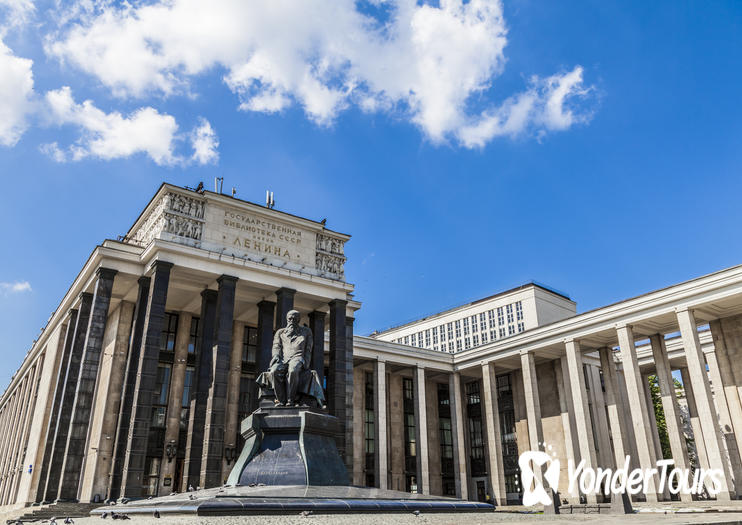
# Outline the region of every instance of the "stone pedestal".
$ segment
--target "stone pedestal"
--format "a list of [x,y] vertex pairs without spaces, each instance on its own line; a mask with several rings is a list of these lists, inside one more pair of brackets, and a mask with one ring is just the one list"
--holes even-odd
[[343,486],[349,483],[348,474],[334,442],[340,426],[337,418],[315,410],[290,407],[261,408],[242,421],[241,432],[246,444],[229,477],[227,485],[239,485],[264,484],[269,486],[292,485]]

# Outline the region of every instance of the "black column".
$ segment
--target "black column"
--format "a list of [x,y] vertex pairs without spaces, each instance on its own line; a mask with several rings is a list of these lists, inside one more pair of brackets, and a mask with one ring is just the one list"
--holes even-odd
[[42,460],[39,480],[37,490],[36,502],[40,502],[44,500],[44,494],[49,468],[51,461],[54,437],[64,390],[66,370],[69,363],[69,357],[71,352],[74,332],[78,311],[77,309],[70,309],[62,350],[62,356],[60,357],[53,402],[46,431],[44,455]]
[[100,356],[116,270],[98,268],[92,304],[76,387],[76,391],[72,409],[70,430],[67,440],[61,477],[59,487],[58,500],[67,501],[77,501],[80,481],[94,396],[98,374]]
[[164,324],[165,311],[170,274],[173,264],[158,260],[153,263],[153,274],[148,296],[145,317],[142,329],[142,343],[137,368],[137,376],[133,393],[131,419],[123,468],[121,495],[125,497],[139,497],[143,495],[144,474],[149,431],[151,423],[153,402],[155,395],[160,346],[160,339]]
[[62,396],[52,447],[51,458],[49,466],[44,498],[48,503],[57,499],[67,439],[69,433],[72,408],[84,345],[86,332],[93,298],[93,294],[84,292],[80,295],[81,301],[75,324],[72,347],[66,367]]
[[354,389],[353,372],[353,334],[354,318],[350,317],[346,317],[346,329],[345,333],[346,337],[345,351],[346,369],[345,394],[345,419],[344,426],[346,450],[344,458],[346,467],[349,473],[353,473],[353,393]]
[[287,313],[293,309],[295,290],[283,287],[275,292],[277,297],[275,316],[275,330],[286,327],[287,323],[286,317]]
[[204,433],[204,440],[200,484],[201,488],[210,488],[222,485],[224,481],[221,474],[224,449],[224,430],[226,423],[227,386],[231,348],[235,294],[237,278],[223,274],[218,280],[219,286],[217,299],[215,329],[212,352],[212,379],[208,394]]
[[198,349],[198,363],[196,373],[196,383],[191,395],[188,432],[187,436],[183,480],[183,490],[187,490],[190,485],[195,488],[199,486],[202,457],[206,409],[211,381],[213,353],[212,352],[216,318],[217,291],[206,289],[201,293],[202,299],[201,315],[200,319],[201,327],[201,336]]
[[[258,303],[258,324],[257,345],[256,368],[258,374],[268,369],[272,355],[272,349],[274,314],[276,303],[264,300]],[[259,388],[255,385],[256,396],[250,399],[250,412],[254,411],[258,406],[258,402]]]
[[116,439],[112,458],[108,499],[115,500],[120,496],[122,478],[130,427],[132,407],[136,384],[143,331],[146,315],[150,284],[150,277],[140,277],[138,281],[138,292],[134,315],[134,325],[132,331],[127,358],[125,381],[123,388],[117,424]]
[[311,366],[316,372],[322,385],[324,386],[324,330],[326,313],[318,311],[314,311],[309,314],[309,326],[312,331],[313,337],[313,353]]
[[345,313],[347,301],[341,300],[334,300],[329,303],[330,311],[330,340],[329,373],[327,379],[327,397],[329,413],[338,418],[341,427],[337,439],[338,448],[343,460],[347,465],[346,458],[345,425],[346,421],[346,393],[347,373],[346,350],[346,320]]

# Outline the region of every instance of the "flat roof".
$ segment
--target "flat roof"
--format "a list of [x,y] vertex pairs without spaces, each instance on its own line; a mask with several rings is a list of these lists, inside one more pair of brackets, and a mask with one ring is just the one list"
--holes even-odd
[[369,337],[375,337],[391,331],[400,329],[420,322],[438,317],[455,311],[461,309],[489,301],[493,299],[529,288],[538,288],[552,294],[563,298],[574,303],[569,296],[552,288],[535,281],[531,281],[522,285],[478,299],[473,301],[456,306],[410,321],[382,330],[373,332]]

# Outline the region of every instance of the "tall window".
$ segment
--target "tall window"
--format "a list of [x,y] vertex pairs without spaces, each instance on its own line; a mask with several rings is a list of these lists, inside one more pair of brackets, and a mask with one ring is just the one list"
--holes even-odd
[[429,347],[431,344],[431,338],[430,329],[426,329],[428,330],[425,330],[425,347]]
[[503,307],[498,307],[497,310],[498,321],[498,325],[501,326],[505,324],[504,309]]
[[200,319],[196,317],[191,317],[191,322],[189,334],[188,354],[193,354],[196,352],[197,344],[200,333],[199,324],[200,326]]
[[481,332],[481,338],[482,344],[484,344],[488,342],[488,335],[486,330],[485,330]]
[[457,339],[459,340],[456,340],[456,351],[461,351],[462,349],[462,343],[461,339]]
[[185,375],[181,406],[180,430],[187,430],[189,413],[191,391],[193,386],[195,375],[195,367],[187,366]]
[[451,322],[447,323],[447,330],[448,338],[449,340],[453,339],[453,324],[454,323]]
[[445,327],[446,326],[442,325],[439,328],[440,338],[441,342],[445,341],[446,339]]
[[246,326],[244,332],[243,340],[242,363],[256,363],[257,347],[257,338],[258,332],[256,328]]
[[410,337],[411,346],[417,346],[417,334],[412,333]]
[[432,331],[433,344],[436,345],[438,344],[438,327],[434,327],[433,326]]
[[161,458],[159,457],[147,457],[145,466],[146,486],[146,496],[158,496],[158,488],[160,468]]
[[471,346],[471,338],[469,337],[465,337],[464,341],[464,347],[465,349],[469,349]]
[[461,336],[461,324],[460,320],[457,320],[454,322],[455,326],[455,330],[456,338],[460,338]]
[[366,482],[366,486],[375,486],[374,474],[375,466],[375,429],[374,406],[374,394],[373,373],[365,372],[365,391],[364,402],[365,406],[364,417],[365,462]]
[[171,366],[168,364],[159,363],[158,368],[155,389],[156,398],[153,408],[151,426],[158,428],[165,428],[170,376]]
[[467,334],[468,336],[470,332],[469,323],[469,318],[464,318],[463,321],[463,332],[466,337]]
[[470,447],[470,454],[472,474],[476,476],[486,475],[486,467],[484,457],[484,447],[482,427],[482,419],[480,389],[479,381],[473,381],[465,384],[467,408],[467,413]]
[[475,335],[472,336],[472,343],[474,347],[478,346],[479,344],[479,336],[475,334]]
[[490,310],[487,312],[488,316],[489,328],[494,330],[495,326],[495,314],[494,316],[495,311],[494,310]]
[[417,492],[416,471],[417,464],[416,461],[417,448],[416,437],[416,429],[414,413],[414,395],[413,380],[409,378],[403,378],[404,437],[405,441],[405,466],[406,490],[409,492]]
[[480,331],[484,332],[487,328],[487,326],[485,318],[485,313],[483,312],[479,314],[480,327]]
[[507,322],[511,324],[514,320],[513,315],[513,306],[512,304],[508,304],[507,306],[506,304]]
[[518,321],[522,321],[523,319],[523,314],[522,303],[523,302],[519,301],[515,303],[516,311],[516,317]]
[[503,374],[496,377],[498,405],[500,423],[504,473],[507,497],[507,501],[519,502],[521,489],[519,481],[519,476],[517,438],[515,428],[515,418],[510,374]]
[[471,317],[472,333],[474,333],[478,332],[477,316],[475,315],[474,315]]
[[161,333],[160,342],[160,350],[172,352],[175,346],[178,319],[178,315],[173,313],[167,313],[166,311],[165,316],[163,330]]

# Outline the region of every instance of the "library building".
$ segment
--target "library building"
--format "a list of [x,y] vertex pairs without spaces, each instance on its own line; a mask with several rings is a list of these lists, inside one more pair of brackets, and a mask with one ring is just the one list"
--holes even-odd
[[254,380],[270,366],[275,331],[286,326],[288,312],[298,311],[301,326],[311,329],[312,367],[324,392],[325,411],[340,421],[334,438],[353,485],[490,502],[500,506],[522,504],[519,458],[524,451],[544,450],[559,460],[559,499],[571,503],[599,503],[605,497],[568,488],[568,464],[584,461],[585,468],[621,468],[629,456],[631,468],[652,469],[661,459],[672,459],[679,469],[719,471],[717,490],[674,494],[650,475],[646,492],[632,497],[650,502],[704,498],[738,499],[742,491],[742,266],[733,267],[580,314],[569,295],[535,282],[493,294],[485,290],[482,299],[369,335],[354,334],[354,320],[364,312],[345,273],[347,234],[328,229],[325,224],[219,193],[162,184],[128,231],[94,247],[0,398],[0,511],[53,502],[97,503],[154,496],[224,485],[242,449],[241,421],[258,407],[259,389]]

